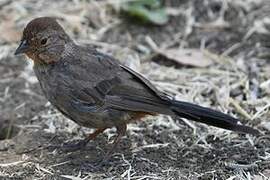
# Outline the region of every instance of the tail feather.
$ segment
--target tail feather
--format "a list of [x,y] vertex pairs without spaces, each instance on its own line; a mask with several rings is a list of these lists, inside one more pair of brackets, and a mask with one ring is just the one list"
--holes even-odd
[[178,116],[192,120],[210,125],[221,128],[239,132],[242,133],[255,134],[259,134],[259,131],[247,126],[241,125],[239,120],[231,116],[225,114],[221,112],[193,104],[185,102],[179,101],[172,101],[172,105],[171,108],[174,113]]

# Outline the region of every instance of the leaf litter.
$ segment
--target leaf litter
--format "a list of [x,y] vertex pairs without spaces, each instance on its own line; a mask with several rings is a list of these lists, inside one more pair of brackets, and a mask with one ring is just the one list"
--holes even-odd
[[[270,68],[268,60],[260,58],[260,54],[269,55],[267,38],[269,33],[268,20],[270,5],[268,1],[219,0],[165,1],[161,3],[169,17],[166,25],[154,26],[141,25],[122,18],[114,8],[118,3],[119,7],[123,1],[118,0],[86,1],[75,0],[67,1],[33,1],[23,0],[19,1],[3,0],[0,4],[0,59],[0,101],[0,119],[6,119],[22,129],[18,135],[11,139],[2,140],[8,144],[0,153],[0,178],[35,179],[140,179],[266,179],[269,175],[269,155],[270,151],[269,124],[269,72]],[[59,21],[73,38],[96,47],[101,51],[114,55],[124,63],[142,73],[163,91],[177,99],[195,103],[225,112],[242,119],[244,123],[259,129],[264,134],[258,137],[246,136],[188,121],[175,120],[165,116],[148,117],[141,121],[129,125],[128,132],[110,162],[103,167],[95,166],[109,147],[108,143],[115,134],[114,130],[108,130],[84,149],[74,152],[66,152],[60,147],[54,147],[66,143],[74,143],[93,130],[80,127],[64,117],[45,100],[29,64],[25,58],[12,56],[22,29],[29,20],[44,15],[57,17]]]

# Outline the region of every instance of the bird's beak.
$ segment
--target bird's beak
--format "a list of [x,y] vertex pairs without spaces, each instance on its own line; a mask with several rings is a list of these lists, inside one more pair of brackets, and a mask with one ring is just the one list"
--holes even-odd
[[28,51],[29,49],[29,45],[26,40],[21,40],[21,42],[19,46],[16,50],[14,54],[16,55],[24,53]]

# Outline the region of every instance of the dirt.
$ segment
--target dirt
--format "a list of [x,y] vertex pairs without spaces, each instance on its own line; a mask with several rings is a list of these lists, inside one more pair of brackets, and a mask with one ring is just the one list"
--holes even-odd
[[[241,119],[241,122],[260,130],[260,136],[243,135],[198,124],[162,116],[149,117],[129,125],[127,133],[108,162],[101,163],[106,153],[110,148],[115,133],[114,129],[107,130],[84,148],[77,150],[70,150],[64,146],[75,144],[84,138],[92,130],[80,127],[62,115],[50,105],[44,97],[32,71],[30,63],[25,57],[12,55],[20,39],[10,41],[0,36],[0,179],[189,179],[266,179],[270,177],[270,167],[269,98],[269,70],[270,70],[268,49],[269,23],[263,18],[269,18],[270,3],[261,1],[257,2],[236,0],[226,1],[213,1],[209,0],[175,1],[171,0],[164,3],[167,8],[174,8],[179,13],[170,17],[168,24],[164,26],[144,25],[122,17],[108,5],[110,1],[34,1],[22,0],[17,2],[4,0],[0,5],[0,26],[4,26],[8,22],[12,22],[13,31],[8,32],[20,34],[28,20],[38,16],[51,15],[59,17],[61,23],[73,38],[79,41],[88,39],[101,50],[114,55],[124,63],[130,64],[154,82],[158,87],[176,98],[199,104],[223,111]],[[216,58],[212,65],[205,68],[187,66],[170,61],[152,50],[145,37],[149,37],[160,47],[205,48]],[[90,6],[97,7],[95,13],[105,12],[105,16],[97,16],[104,19],[94,26],[96,19],[86,18]],[[246,112],[241,111],[238,106],[230,101],[229,96]],[[219,18],[223,19],[222,23],[213,24]],[[99,31],[104,27],[108,28],[105,32]],[[265,110],[256,115],[263,107]],[[254,28],[255,23],[262,24]],[[111,27],[105,26],[111,23]]]

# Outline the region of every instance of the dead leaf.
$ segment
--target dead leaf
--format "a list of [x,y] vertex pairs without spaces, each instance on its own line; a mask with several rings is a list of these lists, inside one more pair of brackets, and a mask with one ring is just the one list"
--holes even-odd
[[266,169],[261,173],[266,177],[270,177],[270,169]]
[[14,21],[9,20],[3,21],[0,25],[0,41],[1,39],[7,42],[15,42],[19,41],[21,37],[21,33],[16,29]]
[[[261,121],[261,126],[268,130],[269,132],[270,130],[270,122],[264,121],[262,123]],[[269,171],[269,173],[270,173],[270,172]]]
[[212,64],[213,62],[210,58],[205,55],[202,50],[196,49],[182,49],[173,48],[169,49],[160,49],[156,51],[161,55],[164,56],[170,60],[174,61],[180,64],[185,65],[193,66],[198,67],[206,67]]
[[264,177],[259,175],[254,175],[253,179],[254,178],[253,180],[264,180]]

